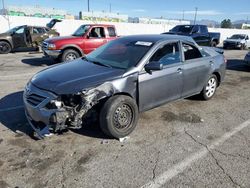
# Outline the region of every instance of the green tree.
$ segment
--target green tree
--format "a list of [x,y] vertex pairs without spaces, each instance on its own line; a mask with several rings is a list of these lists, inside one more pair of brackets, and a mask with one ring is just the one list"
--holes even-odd
[[224,19],[221,23],[221,28],[232,28],[232,23],[230,19]]

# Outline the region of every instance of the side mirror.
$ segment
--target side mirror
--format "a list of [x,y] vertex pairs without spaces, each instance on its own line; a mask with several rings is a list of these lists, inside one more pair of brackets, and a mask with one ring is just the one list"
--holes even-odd
[[153,71],[162,70],[163,68],[163,64],[160,63],[156,61],[152,61],[154,62],[151,62],[145,65],[145,67],[144,67],[146,71],[151,73]]

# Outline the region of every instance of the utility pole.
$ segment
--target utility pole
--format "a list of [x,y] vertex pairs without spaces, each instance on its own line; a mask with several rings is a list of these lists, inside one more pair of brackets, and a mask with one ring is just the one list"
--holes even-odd
[[10,24],[8,12],[5,8],[5,4],[4,0],[2,0],[3,13],[3,17],[8,21],[8,26],[10,30]]
[[194,22],[194,26],[196,23],[197,13],[198,9],[199,8],[195,7],[195,13]]
[[90,12],[89,0],[87,0],[87,2],[88,12]]
[[185,11],[183,10],[182,20],[184,20],[185,16]]
[[111,14],[111,2],[109,5],[109,11]]

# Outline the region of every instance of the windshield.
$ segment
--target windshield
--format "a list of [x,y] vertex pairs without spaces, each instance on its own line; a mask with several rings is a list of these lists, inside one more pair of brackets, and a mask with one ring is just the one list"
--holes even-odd
[[18,30],[24,26],[19,26],[15,27],[5,32],[8,33],[13,33],[17,31]]
[[144,41],[136,41],[129,39],[123,38],[119,38],[121,39],[114,40],[99,48],[89,54],[85,57],[88,61],[93,61],[91,62],[101,64],[104,66],[123,69],[127,69],[133,67],[135,67],[138,63],[149,50],[153,45],[153,43],[152,42]]
[[176,26],[172,29],[170,31],[174,32],[187,33],[191,33],[191,32],[193,28],[193,26],[189,25],[182,25],[180,26]]
[[231,39],[245,39],[245,36],[243,35],[234,35],[229,38]]
[[88,25],[83,25],[79,27],[73,34],[73,36],[83,36],[88,30],[90,26]]

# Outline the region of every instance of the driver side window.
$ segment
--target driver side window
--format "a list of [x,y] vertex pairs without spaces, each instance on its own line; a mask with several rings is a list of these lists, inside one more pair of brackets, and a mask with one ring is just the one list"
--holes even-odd
[[20,28],[14,32],[17,34],[23,34],[24,32],[24,27],[22,27]]
[[103,27],[94,27],[96,28],[92,28],[90,32],[89,37],[94,38],[105,38],[105,32]]
[[179,46],[177,42],[173,43],[170,43],[165,45],[161,48],[157,50],[151,58],[150,57],[149,63],[155,61],[159,62],[160,63],[164,65],[162,66],[170,65],[175,63],[179,63],[181,61],[180,57],[180,53]]

